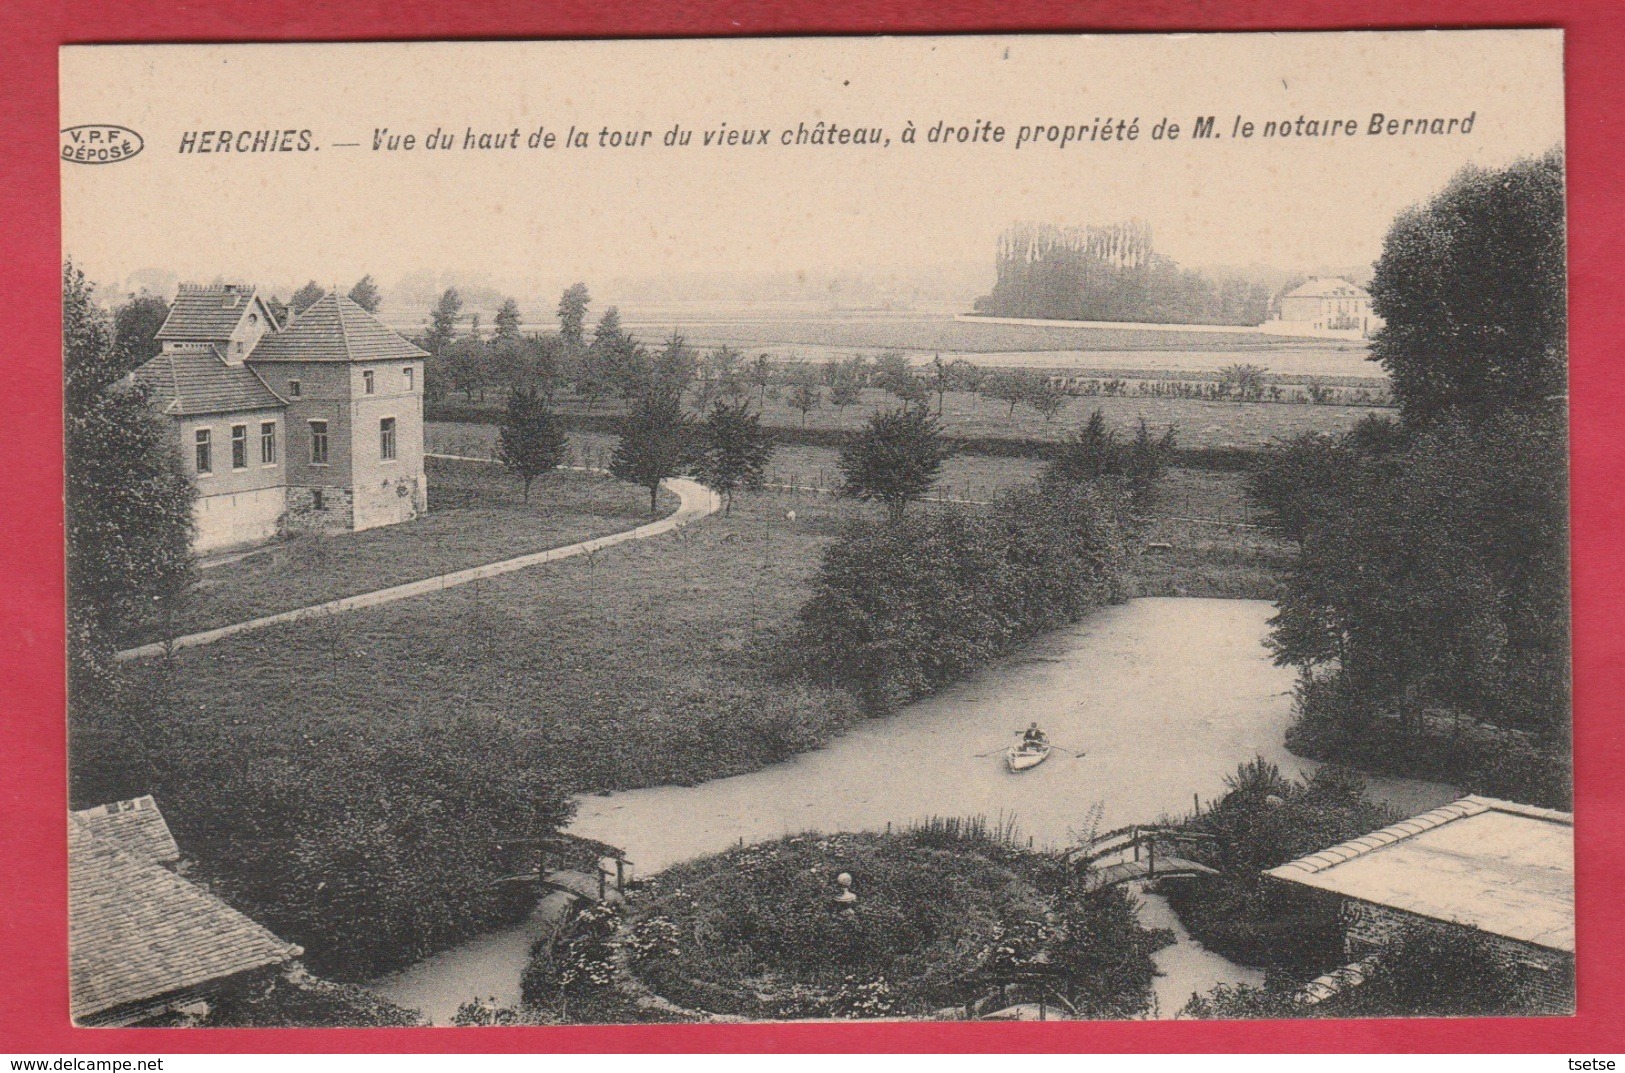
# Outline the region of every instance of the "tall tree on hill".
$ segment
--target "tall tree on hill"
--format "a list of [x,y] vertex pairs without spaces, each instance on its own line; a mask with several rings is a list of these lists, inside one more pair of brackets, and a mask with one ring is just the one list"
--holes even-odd
[[557,312],[560,323],[560,334],[566,346],[573,349],[583,346],[585,341],[585,328],[590,300],[590,295],[585,284],[579,282],[567,288],[561,296]]
[[312,279],[296,291],[290,300],[289,305],[296,315],[301,314],[326,295],[327,291]]
[[426,349],[432,354],[439,356],[455,337],[457,325],[463,306],[462,299],[455,288],[448,288],[441,296],[431,314],[431,327],[426,337]]
[[639,398],[622,423],[620,439],[611,458],[610,471],[615,478],[646,488],[649,492],[651,516],[658,511],[658,491],[662,481],[680,475],[691,460],[694,448],[693,428],[680,402],[657,393],[649,393]]
[[839,463],[844,479],[843,494],[865,501],[881,501],[893,521],[901,517],[910,503],[925,496],[934,487],[942,467],[953,452],[941,435],[939,422],[921,406],[906,406],[874,415],[864,432],[842,449]]
[[511,297],[503,300],[494,318],[495,339],[502,342],[516,341],[520,336],[521,313],[517,302]]
[[761,427],[759,415],[750,411],[748,400],[734,403],[718,400],[700,429],[699,446],[694,458],[694,474],[702,483],[725,499],[725,515],[730,513],[737,490],[759,488],[774,449],[771,433]]
[[128,369],[134,369],[161,351],[161,345],[155,337],[170,313],[170,305],[161,297],[144,291],[139,294],[132,294],[127,301],[116,309],[114,315],[114,339],[121,363]]
[[536,478],[550,473],[563,463],[568,446],[568,439],[563,429],[555,422],[545,401],[537,391],[529,387],[518,387],[510,392],[504,420],[499,432],[498,458],[506,468],[523,482],[523,498],[527,503],[530,487]]
[[70,675],[76,686],[93,688],[104,681],[113,651],[126,630],[187,593],[193,578],[192,538],[195,489],[184,471],[168,423],[154,411],[145,392],[125,381],[127,360],[115,344],[111,326],[90,300],[90,289],[82,273],[69,261],[63,268],[63,330],[67,575]]
[[1387,322],[1373,340],[1371,356],[1387,369],[1405,421],[1413,423],[1454,407],[1480,415],[1518,404],[1541,404],[1566,390],[1566,315],[1564,158],[1556,148],[1540,158],[1522,160],[1500,171],[1466,167],[1432,201],[1399,214],[1388,235],[1371,284],[1374,311]]
[[383,305],[383,297],[372,276],[367,274],[357,281],[348,294],[349,299],[368,312],[376,314]]

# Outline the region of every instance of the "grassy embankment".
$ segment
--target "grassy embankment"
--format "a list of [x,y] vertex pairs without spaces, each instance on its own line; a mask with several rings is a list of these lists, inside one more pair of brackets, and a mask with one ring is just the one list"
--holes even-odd
[[[304,535],[202,571],[193,597],[169,619],[150,622],[130,643],[141,643],[294,609],[561,546],[628,529],[649,520],[646,492],[593,473],[562,472],[534,484],[528,503],[522,500],[520,484],[499,467],[431,459],[425,463],[430,490],[430,513],[411,522],[354,533]],[[662,516],[676,509],[676,495],[662,490]]]

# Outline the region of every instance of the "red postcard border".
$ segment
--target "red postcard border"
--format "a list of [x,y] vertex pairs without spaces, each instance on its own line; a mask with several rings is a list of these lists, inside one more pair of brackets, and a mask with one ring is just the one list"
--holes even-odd
[[[283,0],[212,6],[149,0],[24,0],[0,10],[6,60],[0,72],[0,250],[0,283],[7,349],[0,357],[11,412],[0,458],[0,706],[7,762],[0,782],[0,1051],[25,1053],[669,1051],[1407,1051],[1617,1051],[1625,1037],[1625,911],[1625,753],[1619,685],[1625,649],[1625,499],[1614,488],[1625,468],[1625,428],[1610,424],[1625,402],[1625,373],[1608,346],[1625,335],[1625,306],[1615,299],[1625,220],[1618,147],[1625,8],[1581,0],[1368,0],[1357,5],[1326,0],[1149,0],[1133,6],[1107,0],[967,0],[927,5],[898,0],[766,0],[745,4],[627,0],[615,5],[500,0],[362,0],[346,4]],[[551,1029],[193,1030],[71,1028],[67,1018],[59,273],[61,252],[57,160],[57,47],[64,43],[709,36],[812,34],[1298,30],[1556,26],[1566,30],[1571,316],[1573,585],[1580,1013],[1555,1019],[1212,1023],[905,1024],[579,1027]]]

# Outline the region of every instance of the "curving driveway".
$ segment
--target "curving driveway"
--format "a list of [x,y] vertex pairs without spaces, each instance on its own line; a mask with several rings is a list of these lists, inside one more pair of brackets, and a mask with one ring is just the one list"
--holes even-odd
[[595,552],[620,544],[661,535],[718,511],[721,498],[697,482],[683,477],[665,481],[667,487],[678,495],[681,503],[675,512],[656,521],[618,533],[403,584],[174,638],[167,642],[156,642],[117,652],[115,659],[125,661],[161,655],[166,651],[203,646],[230,636],[285,623],[368,608],[443,590],[535,566]]

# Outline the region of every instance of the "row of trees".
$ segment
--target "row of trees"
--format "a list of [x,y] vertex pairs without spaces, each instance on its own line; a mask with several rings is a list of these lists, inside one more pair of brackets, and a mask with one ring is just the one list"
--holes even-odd
[[1299,547],[1272,630],[1276,660],[1303,671],[1292,747],[1312,755],[1422,772],[1522,800],[1562,805],[1569,799],[1569,657],[1565,372],[1563,161],[1557,151],[1495,171],[1467,168],[1430,202],[1400,215],[1387,237],[1372,288],[1376,311],[1388,321],[1372,348],[1391,376],[1399,406],[1398,421],[1369,419],[1342,437],[1300,437],[1271,448],[1250,479],[1253,496]]

